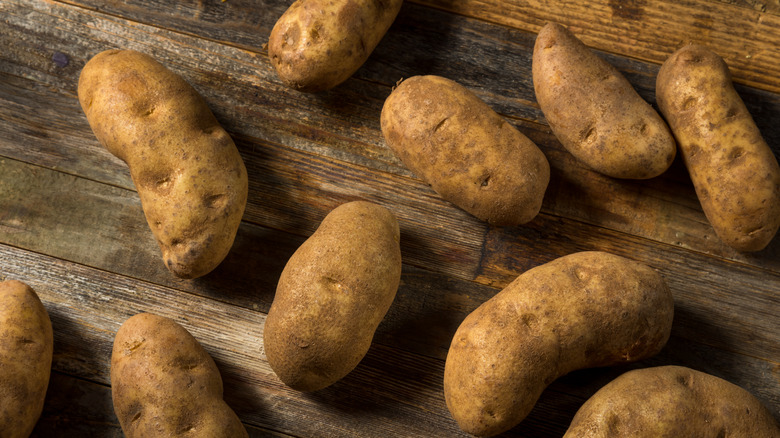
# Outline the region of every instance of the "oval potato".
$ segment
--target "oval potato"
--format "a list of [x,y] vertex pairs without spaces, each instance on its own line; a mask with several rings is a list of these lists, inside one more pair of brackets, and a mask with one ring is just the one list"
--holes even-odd
[[84,67],[79,77],[78,96],[89,123],[98,140],[112,153],[127,163],[139,195],[147,221],[160,247],[165,264],[174,275],[183,278],[195,278],[210,272],[224,259],[232,245],[246,205],[248,186],[247,173],[242,159],[231,138],[219,124],[199,94],[180,77],[145,54],[128,50],[107,50],[93,57]]
[[548,23],[539,31],[533,51],[532,72],[536,98],[554,134],[565,148],[576,158],[597,172],[616,178],[647,179],[660,175],[672,164],[676,154],[675,141],[666,123],[648,103],[644,101],[620,72],[595,54],[564,27],[556,23]]
[[733,86],[728,67],[720,56],[700,45],[690,44],[679,49],[664,62],[657,77],[656,90],[659,107],[669,123],[680,147],[682,156],[705,214],[719,238],[728,245],[739,251],[757,251],[766,247],[773,238],[780,226],[780,167],[773,153],[761,135],[745,105]]
[[392,24],[402,5],[402,0],[296,0],[275,24],[271,32],[268,44],[268,53],[273,66],[284,84],[299,91],[316,92],[330,89],[345,81],[363,65]]
[[644,438],[669,437],[729,437],[780,438],[780,428],[770,412],[750,393],[738,386],[717,377],[681,366],[661,366],[630,371],[623,374],[599,390],[578,410],[564,438],[616,438],[621,437]]
[[143,437],[183,437],[228,438],[248,437],[246,430],[235,413],[223,400],[223,386],[219,371],[211,357],[186,329],[171,319],[147,313],[142,313],[129,318],[120,328],[115,337],[111,359],[111,381],[113,405],[123,431],[128,438]]
[[53,349],[53,335],[52,326],[47,312],[34,290],[25,284],[15,280],[0,281],[0,435],[5,438],[26,438],[30,436],[42,412],[50,377]]
[[673,298],[662,277],[646,265],[604,252],[581,252],[562,257],[523,273],[503,290],[467,316],[455,333],[446,359],[444,375],[444,392],[446,403],[453,417],[464,431],[477,436],[492,436],[512,428],[527,416],[546,387],[559,377],[577,369],[621,364],[646,358],[659,352],[670,336],[673,314]]
[[304,391],[314,391],[333,384],[354,369],[369,349],[376,329],[393,301],[400,281],[401,269],[400,236],[399,225],[391,212],[384,207],[368,202],[356,201],[341,205],[329,213],[312,236],[304,242],[288,261],[279,280],[275,297],[266,319],[264,331],[264,346],[268,362],[281,381],[293,389]]
[[494,225],[507,226],[522,224],[531,221],[539,212],[549,180],[550,170],[546,157],[533,142],[508,123],[468,89],[451,80],[437,76],[415,76],[400,83],[386,100],[381,113],[381,129],[388,145],[410,170],[423,179],[443,198],[480,219]]

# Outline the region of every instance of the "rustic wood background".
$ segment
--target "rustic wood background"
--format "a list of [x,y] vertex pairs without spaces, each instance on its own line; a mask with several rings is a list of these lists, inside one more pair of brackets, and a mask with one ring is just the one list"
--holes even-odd
[[[109,379],[110,354],[115,331],[135,312],[155,312],[184,324],[216,360],[225,382],[225,397],[255,437],[465,437],[447,412],[442,393],[443,365],[450,339],[463,317],[525,270],[578,250],[604,250],[644,262],[662,273],[674,293],[676,309],[672,338],[659,356],[627,367],[577,371],[552,383],[528,418],[504,437],[561,437],[580,404],[610,379],[632,368],[666,364],[681,364],[722,377],[751,391],[780,419],[780,236],[760,253],[740,254],[721,244],[706,221],[680,158],[663,176],[647,181],[614,180],[587,170],[562,148],[551,133],[534,98],[530,68],[535,32],[547,21],[560,21],[624,73],[644,98],[654,104],[654,81],[660,63],[687,39],[704,43],[722,55],[730,66],[739,91],[777,157],[780,153],[780,0],[594,0],[575,2],[536,0],[409,0],[371,58],[351,79],[332,91],[310,96],[282,87],[268,61],[265,46],[272,26],[292,0],[3,0],[0,4],[0,279],[20,279],[38,291],[52,319],[55,335],[53,371],[45,407],[34,437],[123,436],[111,406]],[[199,91],[236,142],[249,170],[249,203],[232,252],[217,270],[200,280],[174,279],[163,265],[126,167],[97,143],[77,102],[76,89],[79,72],[90,57],[111,47],[145,51],[182,76]],[[377,202],[391,209],[401,222],[404,265],[401,288],[365,359],[349,376],[331,387],[309,395],[283,387],[268,366],[262,350],[263,325],[280,271],[289,256],[335,205],[357,198]],[[526,226],[491,228],[442,200],[385,147],[378,124],[381,107],[396,80],[419,74],[441,74],[470,88],[539,145],[551,163],[552,175],[540,216]]]

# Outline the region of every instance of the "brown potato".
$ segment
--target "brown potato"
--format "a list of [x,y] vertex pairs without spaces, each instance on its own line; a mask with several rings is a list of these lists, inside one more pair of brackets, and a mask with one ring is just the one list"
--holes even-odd
[[78,89],[80,103],[97,138],[109,151],[127,163],[138,192],[147,221],[160,246],[165,264],[172,273],[181,278],[199,277],[211,271],[224,259],[231,247],[245,208],[248,188],[247,174],[243,161],[230,137],[216,120],[199,94],[180,77],[146,55],[133,51],[108,50],[98,54],[86,64],[80,75]]
[[669,437],[729,437],[780,438],[780,428],[770,412],[749,392],[727,381],[711,375],[680,366],[662,366],[627,372],[605,386],[593,395],[577,412],[564,438],[598,438],[621,437],[644,438]]
[[47,312],[37,295],[28,285],[15,280],[0,281],[0,435],[4,438],[26,438],[30,436],[42,412],[50,376],[53,351],[53,337],[52,326]]
[[764,140],[740,97],[734,88],[728,68],[722,58],[705,47],[692,44],[683,47],[670,56],[662,66],[657,77],[656,90],[659,107],[669,123],[680,147],[683,159],[689,172],[704,212],[719,238],[728,245],[739,251],[757,251],[766,247],[773,238],[780,226],[780,167],[770,148]]
[[211,357],[185,328],[168,318],[142,312],[130,318],[118,330],[114,342],[111,360],[111,380],[113,405],[123,431],[128,438],[141,437],[180,437],[227,438],[248,437],[247,432],[238,417],[223,400],[223,386],[219,371]]
[[530,222],[539,212],[549,180],[550,170],[546,157],[533,142],[508,123],[468,89],[448,79],[436,76],[415,76],[400,83],[386,100],[381,115],[381,129],[388,145],[410,170],[423,179],[443,198],[480,219],[495,225],[508,226]]
[[671,165],[676,154],[675,141],[666,123],[648,103],[644,101],[620,72],[595,54],[564,27],[555,23],[548,23],[539,31],[533,51],[532,72],[536,98],[554,134],[565,148],[576,158],[597,172],[616,178],[646,179],[660,175]]
[[295,390],[312,391],[326,387],[337,381],[354,369],[369,349],[375,331],[394,299],[400,280],[401,270],[400,235],[399,226],[393,214],[385,208],[368,202],[357,201],[341,205],[328,214],[314,234],[300,246],[287,263],[280,277],[275,297],[266,319],[264,331],[264,347],[268,362],[281,381]]
[[445,400],[453,417],[464,431],[477,436],[492,436],[512,428],[526,417],[545,388],[557,378],[577,369],[612,365],[639,360],[657,354],[669,338],[673,316],[673,298],[662,277],[646,265],[604,252],[580,252],[563,257],[525,272],[499,293],[479,307],[466,318],[455,333],[445,364],[444,379]]
[[284,84],[299,91],[316,92],[333,88],[347,79],[363,65],[392,24],[402,5],[402,0],[296,0],[279,19],[272,30],[268,44],[268,53],[272,64]]

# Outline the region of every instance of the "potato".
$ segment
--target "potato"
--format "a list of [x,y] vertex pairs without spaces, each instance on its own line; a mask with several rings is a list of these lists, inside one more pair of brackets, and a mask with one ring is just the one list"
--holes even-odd
[[314,234],[301,245],[288,261],[279,280],[275,297],[266,319],[264,330],[264,347],[268,362],[281,381],[293,389],[304,391],[314,391],[328,386],[341,379],[355,368],[368,351],[375,331],[394,299],[400,281],[401,265],[399,226],[393,214],[385,208],[369,202],[356,201],[341,205],[328,214]]
[[590,438],[627,437],[639,438],[674,437],[731,437],[780,438],[780,429],[772,415],[758,400],[745,390],[727,381],[711,375],[680,366],[661,366],[652,368],[629,371],[611,382],[597,392],[578,410],[564,438],[586,437]]
[[402,0],[296,0],[277,21],[271,32],[268,44],[268,53],[272,64],[284,84],[299,91],[316,92],[330,89],[342,83],[363,65],[394,21],[402,4]]
[[533,51],[532,72],[536,98],[554,134],[565,148],[576,158],[597,172],[616,178],[645,179],[660,175],[670,166],[676,155],[675,141],[666,123],[648,103],[644,101],[620,72],[595,54],[564,27],[555,23],[548,23],[539,31]]
[[214,117],[199,94],[181,78],[148,56],[134,51],[108,50],[95,56],[84,66],[79,79],[78,94],[81,105],[98,140],[112,153],[127,163],[139,195],[147,221],[160,247],[166,265],[173,274],[182,278],[199,277],[213,270],[225,257],[231,247],[246,205],[248,182],[245,166],[232,140]]
[[42,412],[50,376],[53,351],[53,335],[52,326],[47,312],[34,290],[25,284],[15,280],[0,281],[0,435],[4,438],[26,438],[30,436]]
[[453,417],[464,431],[477,436],[492,436],[512,428],[526,417],[545,388],[557,378],[577,369],[612,365],[639,360],[656,354],[665,344],[670,334],[673,315],[672,296],[662,277],[646,265],[611,254],[596,251],[571,254],[525,272],[499,293],[472,312],[461,324],[454,336],[446,359],[444,375],[444,392],[446,403]]
[[780,226],[780,166],[733,86],[728,68],[722,58],[705,47],[692,44],[683,47],[670,56],[662,66],[657,77],[656,92],[660,110],[667,119],[680,147],[682,157],[689,172],[704,212],[718,237],[725,243],[739,251],[757,251],[767,247]]
[[451,80],[436,76],[415,76],[400,83],[386,100],[381,113],[381,129],[388,145],[407,167],[424,180],[443,198],[480,219],[499,226],[517,225],[531,221],[539,212],[549,180],[550,168],[544,155],[535,144],[506,121],[466,88]]
[[111,383],[114,409],[126,437],[188,437],[219,438],[248,437],[247,432],[238,417],[223,400],[223,386],[219,371],[211,357],[188,331],[171,319],[147,313],[142,313],[129,318],[118,330],[114,342],[111,360]]

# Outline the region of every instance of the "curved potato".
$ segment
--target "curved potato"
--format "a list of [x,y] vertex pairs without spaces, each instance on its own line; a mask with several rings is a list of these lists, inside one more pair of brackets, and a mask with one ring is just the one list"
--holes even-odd
[[246,430],[235,413],[223,400],[223,386],[219,371],[211,357],[185,328],[170,319],[143,312],[130,318],[120,327],[115,337],[111,360],[111,380],[113,405],[123,431],[128,438],[141,437],[178,437],[227,438],[248,437]]
[[494,225],[507,226],[522,224],[531,221],[539,212],[549,180],[550,170],[546,157],[533,142],[508,123],[468,89],[448,79],[436,76],[415,76],[400,83],[386,100],[381,113],[381,129],[388,145],[407,167],[427,182],[441,197],[473,215]]
[[766,247],[780,228],[780,167],[773,153],[761,135],[746,107],[733,86],[728,67],[720,56],[702,46],[691,44],[683,47],[670,56],[660,69],[656,85],[658,104],[673,131],[705,214],[719,238],[728,245],[739,251],[757,251]]
[[644,101],[620,72],[595,54],[564,27],[555,23],[548,23],[540,30],[534,46],[532,72],[536,98],[554,134],[565,148],[576,158],[597,172],[616,178],[646,179],[661,175],[672,163],[676,154],[675,141],[665,122],[649,104]]
[[53,351],[53,335],[51,323],[47,312],[37,295],[28,285],[15,280],[0,281],[0,434],[5,438],[26,438],[30,436],[42,412],[50,376]]
[[392,303],[399,285],[401,272],[400,233],[398,224],[392,213],[385,208],[368,202],[357,201],[341,205],[328,214],[314,234],[304,242],[288,261],[279,280],[275,297],[266,319],[264,331],[264,346],[268,362],[281,381],[293,389],[304,391],[314,391],[333,384],[354,369],[369,349],[376,329]]
[[279,19],[272,30],[268,44],[268,51],[271,63],[284,84],[299,91],[316,92],[330,89],[345,81],[363,65],[392,24],[402,5],[402,0],[296,0]]
[[180,77],[146,55],[135,51],[107,50],[93,57],[84,67],[79,78],[78,92],[80,103],[97,138],[109,151],[127,163],[138,192],[147,221],[158,242],[166,265],[173,274],[182,278],[199,277],[213,270],[226,256],[232,245],[246,205],[248,186],[247,174],[243,161],[230,137],[219,124],[199,94]]
[[680,366],[662,366],[652,368],[629,371],[606,385],[592,396],[577,412],[564,438],[615,438],[622,437],[645,438],[670,437],[731,437],[780,438],[780,428],[770,412],[749,392],[727,381],[711,375]]
[[512,428],[527,416],[546,387],[559,377],[577,369],[612,365],[639,360],[657,354],[669,338],[673,316],[672,296],[662,277],[646,265],[604,252],[581,252],[562,257],[523,273],[503,290],[478,308],[465,319],[455,334],[445,363],[444,392],[446,403],[453,417],[464,431],[477,436],[492,436]]

